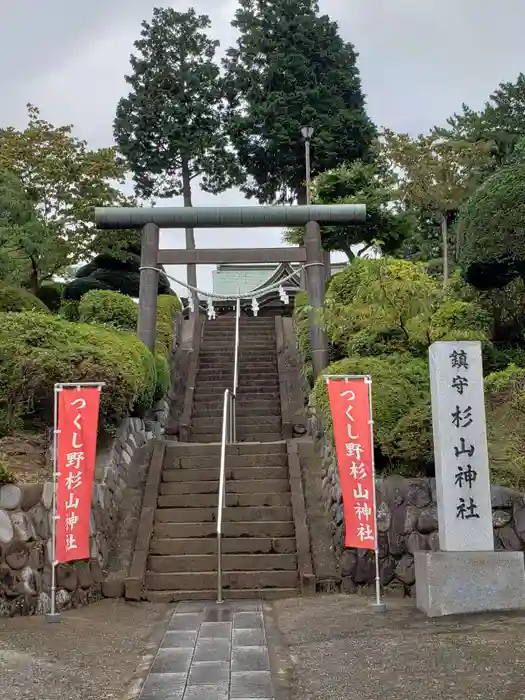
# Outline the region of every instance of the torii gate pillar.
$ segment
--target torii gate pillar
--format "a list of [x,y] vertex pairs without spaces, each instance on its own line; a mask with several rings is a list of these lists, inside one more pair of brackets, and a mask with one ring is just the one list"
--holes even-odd
[[309,305],[311,309],[309,316],[309,323],[312,359],[314,379],[318,377],[329,364],[328,338],[321,324],[321,316],[323,308],[326,282],[326,273],[324,265],[324,255],[321,243],[320,225],[315,221],[309,221],[305,227],[304,245],[306,252],[306,285]]

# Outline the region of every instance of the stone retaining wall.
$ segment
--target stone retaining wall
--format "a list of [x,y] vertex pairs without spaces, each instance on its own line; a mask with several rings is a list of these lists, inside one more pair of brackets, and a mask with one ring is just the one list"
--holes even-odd
[[[384,478],[377,478],[376,486],[381,583],[387,591],[410,595],[415,581],[413,555],[415,551],[426,550],[438,551],[439,544],[435,484],[434,478],[408,479],[395,475]],[[323,475],[322,490],[326,508],[330,514],[334,549],[338,563],[341,579],[341,589],[345,592],[354,592],[360,587],[373,585],[375,578],[375,564],[373,554],[369,550],[344,549],[344,512],[338,470],[331,444],[323,432],[320,422],[315,415],[310,418],[310,432],[316,438],[322,459]],[[495,550],[525,551],[525,496],[510,489],[497,486],[491,486]]]
[[[51,481],[41,484],[3,485],[0,489],[0,616],[44,614],[50,609],[51,564],[52,545],[51,541],[53,485]],[[57,601],[59,609],[74,607],[96,601],[102,596],[104,573],[108,563],[111,541],[116,529],[120,503],[129,480],[129,471],[136,451],[161,432],[167,421],[169,408],[168,401],[162,400],[155,405],[147,420],[139,418],[126,418],[119,427],[115,439],[98,451],[93,489],[90,529],[91,539],[91,560],[57,566]]]

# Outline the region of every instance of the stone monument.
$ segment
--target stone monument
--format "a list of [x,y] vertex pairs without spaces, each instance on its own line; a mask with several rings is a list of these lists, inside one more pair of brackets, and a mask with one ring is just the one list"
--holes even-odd
[[436,342],[429,348],[429,354],[440,552],[415,552],[416,597],[417,607],[431,617],[462,613],[519,609],[525,609],[525,573],[523,553],[494,551],[494,545],[482,366],[481,343],[477,341],[462,342]]

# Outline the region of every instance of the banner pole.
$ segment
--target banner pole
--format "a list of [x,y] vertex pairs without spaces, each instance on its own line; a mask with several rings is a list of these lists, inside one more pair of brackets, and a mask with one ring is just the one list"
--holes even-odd
[[61,389],[61,384],[55,384],[54,389],[54,419],[53,442],[53,484],[52,507],[52,533],[51,578],[51,607],[50,612],[46,616],[47,623],[56,623],[60,621],[60,615],[57,611],[56,606],[57,587],[56,582],[56,551],[57,529],[57,492],[58,470],[58,407],[59,393]]
[[369,411],[369,423],[371,443],[371,457],[373,484],[373,502],[375,526],[374,528],[375,538],[374,546],[375,560],[375,585],[376,599],[372,606],[374,612],[382,613],[386,611],[386,604],[382,602],[381,597],[380,571],[379,562],[378,527],[377,526],[377,509],[376,484],[374,446],[373,414],[372,405],[372,378],[368,376],[364,379],[368,387]]

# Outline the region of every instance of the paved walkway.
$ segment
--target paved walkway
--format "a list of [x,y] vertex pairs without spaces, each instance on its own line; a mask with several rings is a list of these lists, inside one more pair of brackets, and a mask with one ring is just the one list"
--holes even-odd
[[256,601],[218,604],[206,602],[193,602],[179,603],[171,618],[165,635],[140,695],[140,700],[263,700],[274,699],[262,604]]

